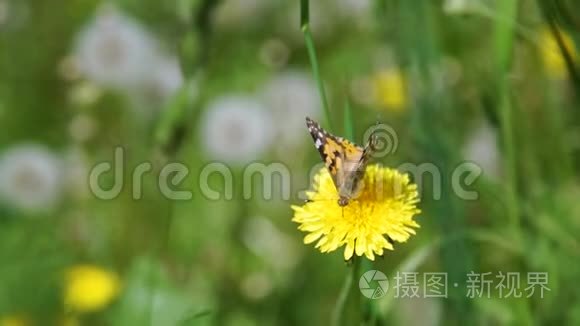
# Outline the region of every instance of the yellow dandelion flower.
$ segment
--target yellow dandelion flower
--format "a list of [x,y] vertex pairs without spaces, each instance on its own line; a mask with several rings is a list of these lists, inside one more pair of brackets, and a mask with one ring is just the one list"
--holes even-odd
[[300,224],[298,229],[308,233],[303,240],[306,245],[317,241],[316,247],[323,253],[331,252],[345,245],[344,259],[348,260],[355,254],[359,256],[365,255],[369,260],[374,260],[375,255],[383,255],[384,249],[394,250],[391,240],[405,243],[419,225],[412,218],[421,211],[415,206],[419,203],[417,186],[410,182],[408,175],[375,164],[367,167],[364,178],[364,186],[360,195],[344,207],[339,206],[337,202],[338,194],[328,170],[324,167],[314,178],[314,190],[307,193],[309,201],[302,206],[292,206],[295,213],[293,221]]
[[402,112],[406,107],[408,102],[407,87],[407,82],[405,77],[399,69],[388,69],[379,72],[372,78],[373,92],[375,102],[382,108],[396,112]]
[[120,282],[116,274],[103,269],[97,266],[87,265],[78,265],[67,271],[64,295],[65,304],[68,309],[78,312],[94,312],[102,309],[110,303],[118,294],[120,290]]
[[18,315],[7,315],[9,316],[0,317],[0,326],[26,326],[30,325],[30,323],[28,319],[22,316]]
[[[544,28],[541,33],[540,42],[542,59],[547,75],[556,79],[565,79],[568,75],[567,66],[557,41],[549,28]],[[573,60],[576,60],[578,56],[573,40],[566,32],[560,30],[560,33],[564,46],[571,55]]]

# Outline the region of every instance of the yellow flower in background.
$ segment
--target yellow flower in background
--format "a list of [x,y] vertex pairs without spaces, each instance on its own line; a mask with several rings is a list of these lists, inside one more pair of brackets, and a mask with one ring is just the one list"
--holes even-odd
[[291,206],[295,213],[293,221],[300,224],[298,229],[308,233],[303,240],[306,245],[317,241],[316,247],[323,253],[331,252],[345,245],[344,254],[344,259],[348,260],[355,254],[359,256],[365,255],[369,260],[374,260],[375,255],[383,255],[384,249],[394,250],[392,241],[401,242],[406,242],[419,226],[412,218],[421,211],[417,207],[419,200],[416,185],[411,183],[408,176],[395,170],[377,165],[369,165],[366,170],[364,178],[364,187],[359,197],[353,200],[345,207],[339,206],[337,202],[338,194],[328,170],[324,167],[314,178],[314,190],[307,193],[308,201],[302,206]]
[[399,69],[387,69],[379,72],[374,76],[372,78],[372,83],[374,101],[382,108],[396,112],[400,112],[404,110],[408,103],[407,86],[407,82],[405,77]]
[[[549,28],[545,27],[541,33],[540,43],[541,49],[541,54],[546,72],[550,77],[557,79],[563,79],[567,77],[568,73],[565,59],[556,39]],[[576,48],[572,39],[565,31],[560,30],[560,34],[565,47],[570,54],[573,60],[576,60],[578,56]]]
[[107,306],[112,300],[116,298],[120,290],[120,282],[117,275],[97,266],[87,265],[78,265],[68,270],[66,274],[65,292],[64,294],[65,306],[69,309],[78,312],[92,312],[100,310]]
[[0,326],[26,326],[31,325],[31,324],[28,319],[22,316],[18,315],[8,315],[10,316],[0,317]]

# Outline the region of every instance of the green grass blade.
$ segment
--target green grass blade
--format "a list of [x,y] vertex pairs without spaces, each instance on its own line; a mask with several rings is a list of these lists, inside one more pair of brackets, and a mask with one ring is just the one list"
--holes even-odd
[[309,24],[309,0],[301,0],[301,27],[304,37],[312,69],[313,74],[317,84],[320,97],[324,108],[327,127],[331,130],[333,130],[332,125],[332,121],[328,102],[322,78],[320,73],[315,46]]
[[499,100],[499,115],[501,122],[501,130],[505,154],[505,166],[507,194],[507,213],[510,225],[516,236],[519,234],[519,211],[517,197],[517,181],[515,155],[515,149],[513,125],[513,109],[510,97],[510,85],[507,79],[510,71],[514,36],[514,30],[517,14],[518,0],[507,0],[498,2],[498,12],[504,13],[506,19],[496,21],[495,42],[496,75],[498,76],[498,87],[497,92]]

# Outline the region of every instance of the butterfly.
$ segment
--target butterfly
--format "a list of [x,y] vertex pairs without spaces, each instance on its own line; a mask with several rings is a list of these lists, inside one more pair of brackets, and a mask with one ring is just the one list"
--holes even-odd
[[367,163],[375,150],[376,138],[372,133],[364,148],[357,145],[344,138],[333,135],[323,129],[318,123],[307,117],[306,118],[306,125],[314,141],[315,146],[318,150],[324,163],[329,171],[339,196],[338,205],[342,207],[348,205],[351,199],[358,197],[363,188],[363,180]]

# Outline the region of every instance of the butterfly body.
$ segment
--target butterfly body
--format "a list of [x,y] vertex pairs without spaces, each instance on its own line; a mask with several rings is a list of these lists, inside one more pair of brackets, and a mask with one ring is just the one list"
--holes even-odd
[[328,169],[338,193],[338,206],[347,206],[351,199],[358,197],[363,187],[363,181],[366,167],[374,147],[374,136],[371,136],[364,148],[357,145],[341,137],[335,136],[324,130],[319,124],[307,117],[306,124],[323,161]]

